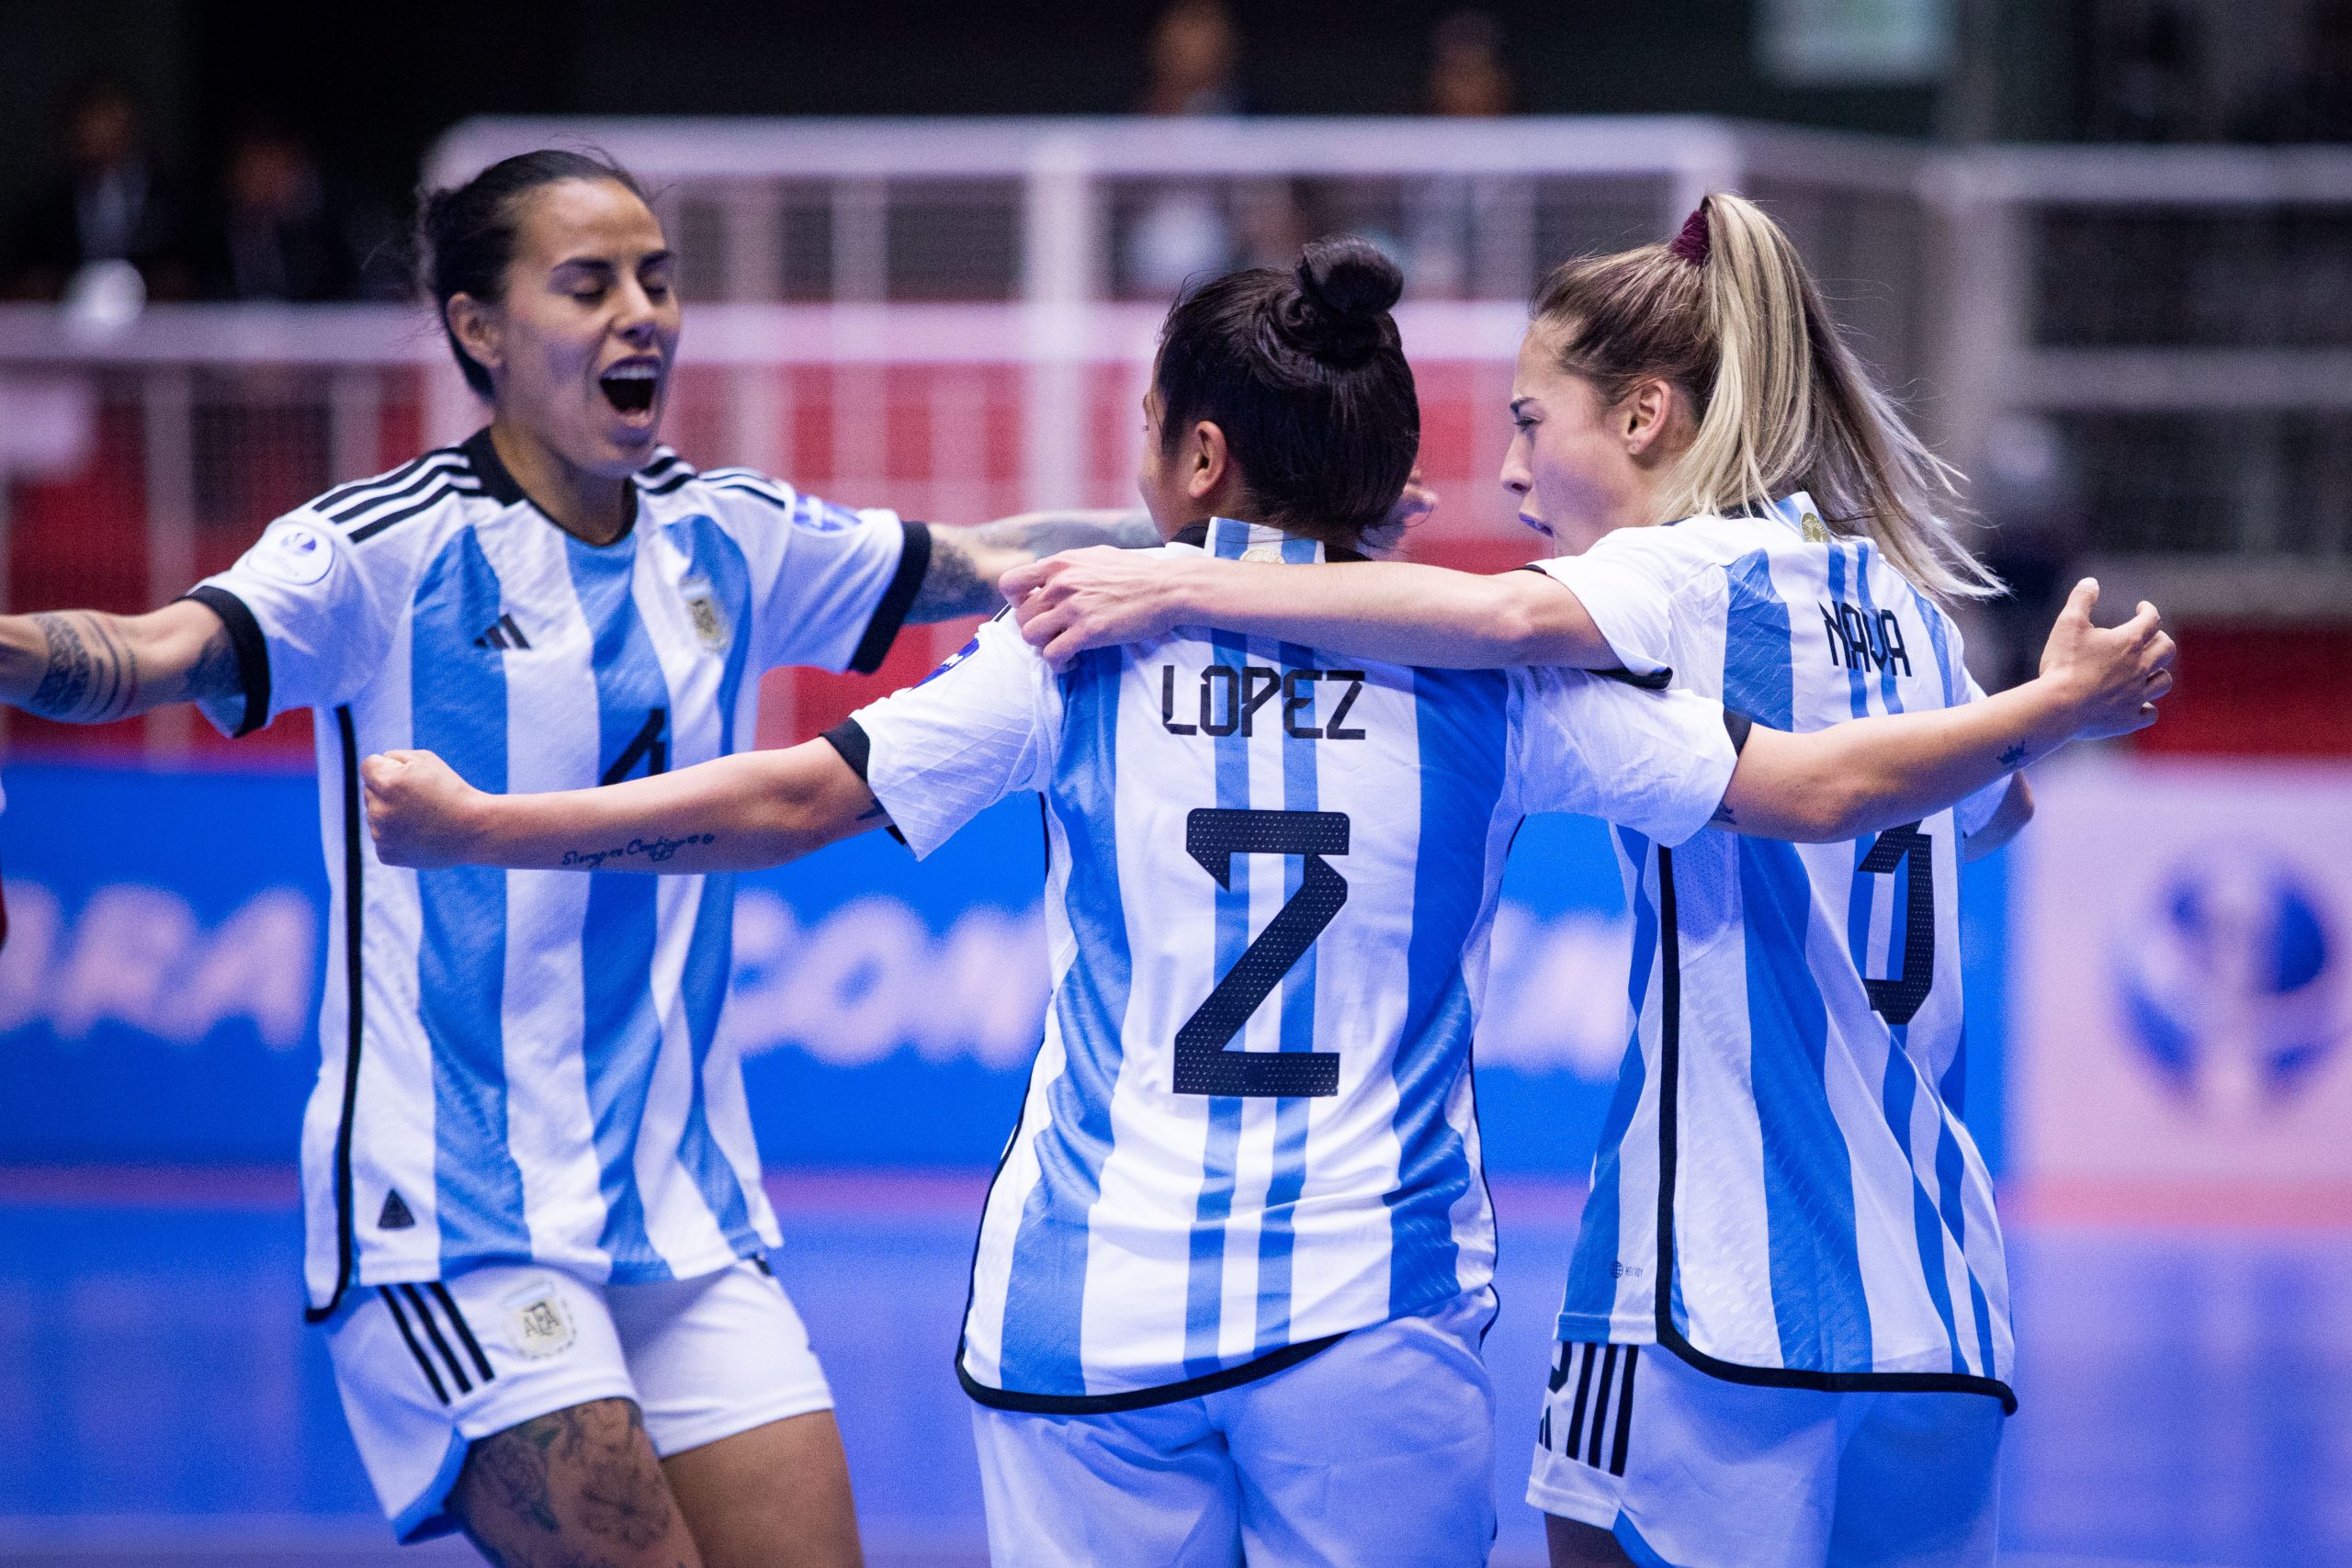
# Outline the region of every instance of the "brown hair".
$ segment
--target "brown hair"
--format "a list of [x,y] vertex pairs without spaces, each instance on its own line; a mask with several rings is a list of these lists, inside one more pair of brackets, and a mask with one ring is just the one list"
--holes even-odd
[[1698,424],[1695,437],[1669,477],[1661,520],[1748,511],[1798,488],[1809,491],[1832,532],[1871,538],[1907,579],[1944,599],[1991,597],[2003,584],[1961,541],[1950,517],[1958,511],[1957,473],[1928,449],[1842,339],[1792,241],[1763,210],[1738,196],[1709,194],[1675,242],[1571,261],[1546,276],[1532,304],[1533,321],[1561,333],[1560,366],[1591,381],[1605,405],[1615,406],[1644,378],[1663,378],[1687,398]]

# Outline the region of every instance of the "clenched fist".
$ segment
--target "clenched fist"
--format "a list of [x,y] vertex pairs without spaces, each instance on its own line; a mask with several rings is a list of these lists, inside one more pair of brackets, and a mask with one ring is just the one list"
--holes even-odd
[[434,752],[422,750],[395,750],[368,757],[361,765],[366,807],[379,859],[386,864],[428,868],[469,863],[468,849],[475,835],[475,818],[489,797],[469,784]]

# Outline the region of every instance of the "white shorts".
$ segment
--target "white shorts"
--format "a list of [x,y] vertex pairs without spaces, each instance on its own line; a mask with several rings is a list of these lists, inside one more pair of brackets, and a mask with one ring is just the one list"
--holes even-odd
[[591,1282],[547,1266],[486,1266],[439,1282],[356,1288],[327,1328],[329,1352],[347,1419],[379,1502],[402,1542],[449,1533],[458,1527],[445,1506],[470,1443],[551,1412],[605,1398],[635,1401],[657,1455],[666,1457],[777,1420],[832,1406],[831,1394],[796,1309],[763,1264],[744,1259],[723,1270],[685,1280],[615,1285]]
[[1977,1568],[1994,1562],[1998,1450],[2005,1417],[2001,1403],[1986,1394],[1939,1392],[1835,1393],[1734,1383],[1701,1371],[1658,1346],[1558,1345],[1526,1498],[1544,1512],[1611,1530],[1634,1561],[1646,1568]]
[[1307,1360],[1227,1391],[1114,1415],[1054,1416],[976,1407],[974,1421],[994,1568],[1235,1568],[1243,1563],[1342,1563],[1371,1568],[1473,1568],[1487,1562],[1494,1536],[1493,1400],[1478,1342],[1494,1312],[1491,1293],[1478,1292],[1434,1312],[1353,1332]]

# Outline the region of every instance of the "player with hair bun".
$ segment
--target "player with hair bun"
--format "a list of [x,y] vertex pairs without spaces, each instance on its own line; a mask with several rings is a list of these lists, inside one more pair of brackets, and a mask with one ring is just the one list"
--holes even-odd
[[[1989,1173],[1963,1122],[1957,864],[2007,840],[2031,813],[2021,769],[2047,742],[2022,739],[1989,755],[2000,780],[1846,841],[1793,846],[1711,832],[1678,846],[1622,829],[1615,834],[1634,921],[1634,1035],[1602,1132],[1527,1495],[1546,1512],[1554,1564],[1977,1564],[1993,1558],[1997,1443],[2014,1396],[2006,1267]],[[1492,578],[1396,563],[1288,574],[1210,561],[1124,565],[1089,551],[1009,576],[1026,636],[1057,663],[1193,623],[1457,669],[1544,665],[1616,670],[1716,700],[1774,729],[1815,730],[1870,715],[1964,714],[1990,704],[1970,676],[1946,602],[2000,592],[1951,527],[1952,479],[1843,342],[1792,243],[1751,202],[1711,194],[1671,242],[1564,264],[1544,281],[1518,358],[1503,482],[1560,557]],[[2063,613],[2042,661],[2045,679],[2078,648],[2120,636],[2142,647],[2138,693],[2098,734],[2144,728],[2170,683],[2171,644],[2148,604],[2115,633],[2092,626],[2097,584],[2086,580]],[[1722,821],[1753,829],[1748,811],[1727,800]]]
[[507,158],[422,203],[420,280],[469,385],[491,406],[486,428],[385,474],[338,487],[275,521],[236,565],[145,616],[74,611],[0,618],[0,700],[51,718],[95,724],[192,701],[226,734],[245,735],[292,707],[314,710],[332,909],[322,1066],[302,1135],[310,1319],[322,1325],[362,1461],[401,1540],[462,1529],[497,1562],[592,1562],[624,1568],[853,1563],[859,1555],[848,1480],[824,1374],[763,1255],[781,1239],[764,1193],[737,1058],[719,1025],[729,965],[733,886],[724,876],[668,884],[393,868],[374,858],[360,818],[360,758],[389,747],[432,746],[473,782],[496,790],[587,786],[729,754],[756,734],[759,675],[783,665],[872,671],[903,626],[995,608],[994,576],[1039,549],[1122,537],[1107,515],[1033,516],[967,531],[838,507],[744,468],[695,469],[657,442],[683,321],[670,245],[633,178],[598,156],[551,149]]
[[[1479,1564],[1494,1537],[1491,1397],[1479,1343],[1492,1314],[1493,1223],[1481,1170],[1468,1055],[1504,857],[1526,813],[1588,810],[1648,844],[1682,845],[1726,809],[1746,831],[1834,840],[1925,815],[2000,776],[1999,751],[2122,725],[2145,696],[2146,637],[2084,630],[2031,687],[1953,712],[1876,718],[1801,737],[1750,725],[1715,702],[1558,669],[1442,671],[1193,626],[1080,656],[1057,673],[1002,616],[928,681],[870,705],[820,740],[589,791],[484,794],[422,750],[368,759],[368,806],[381,856],[393,865],[567,868],[660,834],[667,859],[618,855],[621,870],[699,874],[778,863],[888,819],[919,856],[1011,792],[1044,796],[1051,1000],[1026,1099],[983,1211],[956,1370],[971,1397],[995,1562],[1066,1568],[1226,1568],[1234,1562]],[[1402,278],[1370,244],[1346,238],[1309,244],[1295,269],[1236,272],[1187,293],[1168,316],[1148,396],[1139,487],[1167,546],[1147,555],[1167,570],[1210,559],[1254,561],[1306,581],[1314,562],[1349,558],[1396,503],[1419,448],[1419,405],[1392,315]]]

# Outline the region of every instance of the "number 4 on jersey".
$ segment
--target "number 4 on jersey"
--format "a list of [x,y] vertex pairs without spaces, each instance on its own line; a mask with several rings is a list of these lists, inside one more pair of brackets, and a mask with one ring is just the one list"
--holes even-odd
[[1345,813],[1204,808],[1189,813],[1185,849],[1223,887],[1230,887],[1233,854],[1298,855],[1305,859],[1300,886],[1177,1032],[1173,1087],[1177,1093],[1251,1097],[1323,1097],[1337,1094],[1340,1055],[1329,1052],[1250,1052],[1226,1047],[1342,908],[1348,897],[1347,881],[1322,858],[1349,852],[1351,822]]

